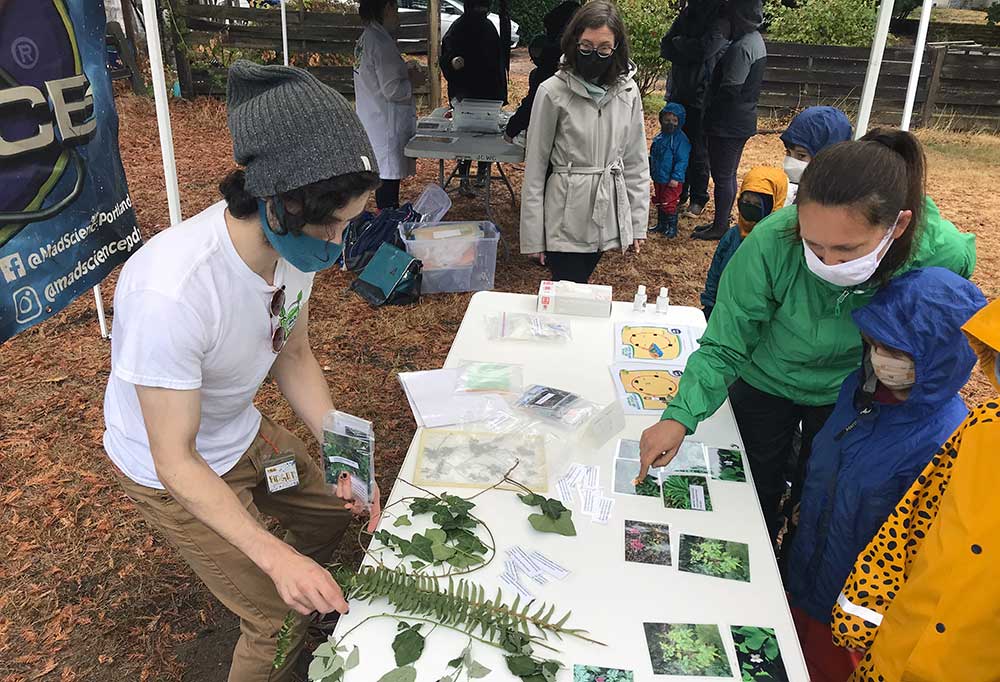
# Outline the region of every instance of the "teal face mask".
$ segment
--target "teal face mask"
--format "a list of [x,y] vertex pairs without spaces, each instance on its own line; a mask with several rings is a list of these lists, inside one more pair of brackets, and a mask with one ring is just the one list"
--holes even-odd
[[318,272],[329,268],[336,264],[342,252],[342,245],[319,239],[303,234],[297,236],[289,232],[278,234],[271,227],[267,216],[266,201],[258,199],[258,203],[260,220],[267,238],[269,242],[279,255],[300,271],[305,272]]

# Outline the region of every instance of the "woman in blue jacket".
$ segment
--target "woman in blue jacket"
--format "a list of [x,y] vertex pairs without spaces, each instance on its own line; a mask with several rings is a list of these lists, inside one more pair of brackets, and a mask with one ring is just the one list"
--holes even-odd
[[958,392],[967,381],[977,360],[960,327],[987,303],[977,286],[948,270],[934,267],[916,270],[895,279],[852,315],[864,339],[863,367],[845,380],[833,413],[813,441],[787,573],[786,583],[803,647],[813,680],[846,679],[852,667],[845,659],[847,650],[837,650],[832,644],[830,631],[831,611],[856,559],[940,446],[969,413]]

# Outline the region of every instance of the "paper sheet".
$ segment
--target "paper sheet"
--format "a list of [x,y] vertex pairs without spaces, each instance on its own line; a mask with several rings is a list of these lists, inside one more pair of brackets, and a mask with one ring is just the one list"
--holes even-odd
[[501,396],[463,393],[456,393],[456,385],[461,369],[440,369],[427,371],[399,373],[399,378],[418,426],[431,428],[485,420],[492,414],[507,409]]
[[683,369],[689,357],[698,347],[698,338],[702,334],[689,327],[651,321],[638,321],[620,322],[615,325],[613,331],[614,362],[638,360],[666,364]]
[[683,372],[683,368],[648,362],[622,362],[612,365],[610,369],[617,396],[626,414],[634,414],[658,415],[662,412],[677,393]]

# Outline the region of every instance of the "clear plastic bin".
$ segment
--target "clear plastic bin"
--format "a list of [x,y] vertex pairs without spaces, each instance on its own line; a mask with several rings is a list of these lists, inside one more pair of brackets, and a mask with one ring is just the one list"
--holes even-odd
[[464,221],[460,222],[421,223],[404,223],[399,225],[399,231],[407,253],[423,262],[423,270],[421,292],[425,294],[492,290],[494,284],[497,250],[500,235],[495,225],[489,222]]
[[420,223],[433,223],[441,221],[452,206],[452,200],[444,189],[435,182],[427,185],[413,205],[414,210],[422,216]]

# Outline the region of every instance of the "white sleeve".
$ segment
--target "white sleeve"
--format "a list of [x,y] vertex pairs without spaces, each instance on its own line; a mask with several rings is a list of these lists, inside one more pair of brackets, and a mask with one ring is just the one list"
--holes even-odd
[[202,364],[206,351],[209,347],[207,330],[203,320],[190,305],[160,293],[147,290],[130,292],[117,302],[114,309],[112,372],[118,378],[131,384],[180,390],[200,389],[202,381]]

